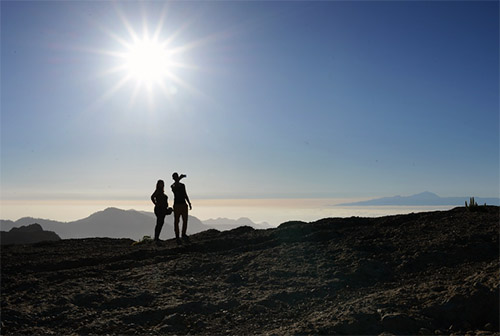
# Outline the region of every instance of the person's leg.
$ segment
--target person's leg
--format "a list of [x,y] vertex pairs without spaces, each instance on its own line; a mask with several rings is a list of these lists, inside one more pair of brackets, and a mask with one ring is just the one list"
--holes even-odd
[[185,237],[187,236],[187,232],[188,218],[188,208],[186,204],[183,208],[182,215],[183,224],[182,229],[182,236]]
[[174,230],[176,238],[179,238],[179,222],[181,214],[179,207],[174,205]]
[[159,215],[157,215],[157,220],[155,228],[155,233],[154,240],[157,241],[159,240],[160,233],[163,225],[164,224],[164,220],[165,216]]

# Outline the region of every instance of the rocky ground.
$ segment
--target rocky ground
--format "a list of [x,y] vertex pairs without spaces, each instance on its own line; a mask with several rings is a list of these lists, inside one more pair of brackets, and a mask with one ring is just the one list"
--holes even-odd
[[445,211],[373,218],[330,218],[311,223],[287,222],[276,229],[260,230],[245,227],[223,232],[211,230],[191,236],[191,244],[179,246],[171,239],[158,246],[148,243],[132,245],[133,241],[124,239],[84,239],[1,247],[1,334],[137,334],[146,335],[169,334],[414,334],[452,334],[499,335],[499,207],[483,207],[483,211],[471,212],[461,208]]

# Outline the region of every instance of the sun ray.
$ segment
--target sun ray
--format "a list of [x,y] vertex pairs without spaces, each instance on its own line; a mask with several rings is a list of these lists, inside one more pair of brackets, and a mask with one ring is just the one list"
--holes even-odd
[[142,28],[143,36],[142,34],[143,39],[150,36],[149,31],[148,18],[144,4],[143,2],[141,8],[142,24]]
[[[130,43],[125,39],[123,38],[111,30],[107,28],[100,23],[95,20],[87,18],[86,18],[89,22],[89,23],[93,25],[98,29],[116,41],[124,47],[126,47]],[[96,52],[106,52],[102,50],[97,50],[99,51],[93,51]],[[90,47],[88,51],[92,52],[91,48]],[[115,8],[116,10],[116,5]]]
[[168,3],[165,3],[161,11],[160,18],[158,21],[153,37],[154,39],[158,39],[160,36],[161,31],[163,30],[164,24],[166,17],[167,13]]
[[107,69],[102,72],[101,72],[100,76],[102,76],[119,73],[123,72],[126,68],[123,64],[122,65],[118,65],[114,67]]
[[113,86],[105,92],[92,104],[88,107],[88,112],[96,111],[117,92],[128,82],[132,79],[128,76],[124,76]]
[[117,2],[114,2],[114,7],[118,15],[124,26],[129,34],[129,35],[132,40],[133,41],[137,39],[138,38],[136,33],[132,26],[129,22],[126,16],[121,9]]
[[130,81],[130,77],[126,76],[125,76],[116,84],[106,92],[102,95],[102,100],[104,101],[108,99],[115,93],[123,86],[128,82]]
[[163,42],[165,46],[167,46],[177,39],[188,27],[192,25],[195,20],[193,19],[195,18],[190,18],[192,19],[188,20],[181,25],[181,26],[170,34],[168,38],[166,38]]
[[225,37],[225,33],[215,33],[217,34],[212,34],[210,35],[195,41],[187,43],[172,49],[171,52],[173,54],[182,53],[186,51],[206,45],[214,42]]
[[124,47],[127,48],[130,44],[131,43],[127,41],[118,35],[111,31],[107,29],[103,28],[103,32],[107,34],[107,35],[111,37],[120,44]]

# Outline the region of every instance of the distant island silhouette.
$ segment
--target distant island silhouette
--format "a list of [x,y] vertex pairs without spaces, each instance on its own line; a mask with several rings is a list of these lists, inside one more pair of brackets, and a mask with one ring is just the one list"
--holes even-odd
[[[434,193],[426,191],[424,192],[408,196],[396,196],[379,198],[363,201],[348,203],[337,204],[337,206],[464,206],[465,201],[469,201],[470,196],[465,197],[441,197]],[[477,203],[481,205],[485,203],[489,205],[500,205],[500,198],[487,198],[475,197]]]
[[249,226],[255,229],[266,229],[274,227],[267,222],[255,223],[248,218],[242,217],[235,219],[223,218],[219,217],[214,219],[213,218],[203,221],[204,224],[219,230],[219,231],[223,231],[232,229],[237,228],[243,226]]

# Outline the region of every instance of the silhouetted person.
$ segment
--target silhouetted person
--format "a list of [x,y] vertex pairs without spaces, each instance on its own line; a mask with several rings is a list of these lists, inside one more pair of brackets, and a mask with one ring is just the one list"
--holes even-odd
[[165,196],[164,189],[164,180],[158,180],[155,192],[151,195],[151,199],[155,206],[154,211],[157,218],[155,230],[154,242],[159,242],[159,238],[161,230],[163,226],[165,217],[169,213],[168,202],[168,198],[166,194]]
[[177,172],[174,172],[172,177],[175,182],[171,186],[174,196],[174,203],[173,207],[174,215],[174,228],[177,242],[180,242],[179,237],[179,221],[181,216],[183,221],[182,232],[182,238],[188,241],[188,237],[186,233],[187,229],[188,219],[188,203],[190,211],[192,208],[189,198],[187,194],[185,185],[179,181],[186,176],[182,174],[179,176]]

